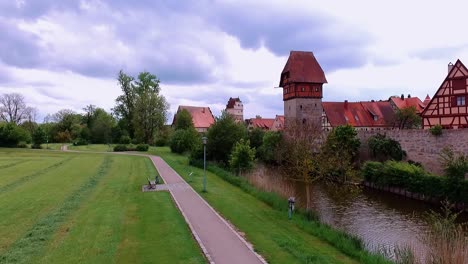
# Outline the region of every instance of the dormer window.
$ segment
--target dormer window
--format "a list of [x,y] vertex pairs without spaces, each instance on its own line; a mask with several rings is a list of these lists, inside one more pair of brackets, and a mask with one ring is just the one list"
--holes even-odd
[[354,116],[354,117],[356,121],[359,121],[359,119],[357,115]]
[[375,121],[379,120],[378,119],[378,116],[377,115],[373,115],[374,122]]

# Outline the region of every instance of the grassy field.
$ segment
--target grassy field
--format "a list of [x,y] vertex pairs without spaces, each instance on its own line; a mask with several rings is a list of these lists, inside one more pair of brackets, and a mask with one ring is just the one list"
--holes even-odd
[[104,152],[112,152],[115,145],[116,144],[111,144],[110,146],[106,144],[91,144],[89,145],[77,146],[69,145],[68,148],[70,150],[85,151]]
[[85,153],[66,153],[43,151],[0,149],[0,263],[199,263],[206,263],[184,220],[174,205],[168,192],[142,193],[140,189],[148,177],[152,177],[156,173],[150,161],[144,157],[117,155],[104,155]]
[[[193,181],[189,182],[213,207],[245,234],[247,239],[253,244],[256,251],[266,258],[269,263],[389,263],[379,257],[370,255],[364,251],[356,248],[351,240],[336,236],[337,232],[316,224],[312,224],[303,218],[296,216],[292,220],[288,220],[286,211],[277,210],[253,196],[210,172],[207,173],[207,193],[201,193],[203,170],[188,165],[188,158],[170,153],[169,148],[151,148],[150,152],[160,156],[183,177],[188,180],[187,176],[192,170],[195,175]],[[333,241],[337,247],[331,245],[322,237],[327,237],[329,241]],[[312,234],[321,234],[317,236]]]

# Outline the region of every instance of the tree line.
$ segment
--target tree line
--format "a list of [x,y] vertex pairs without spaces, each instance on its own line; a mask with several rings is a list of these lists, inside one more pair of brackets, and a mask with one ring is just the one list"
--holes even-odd
[[43,143],[72,143],[78,145],[83,145],[91,143],[106,144],[123,143],[121,144],[138,143],[154,144],[166,128],[164,126],[167,116],[169,105],[163,95],[161,95],[160,80],[154,75],[148,72],[142,72],[135,78],[120,71],[117,78],[122,94],[117,97],[115,107],[109,112],[100,107],[91,104],[84,107],[82,114],[70,109],[63,109],[53,114],[48,114],[40,124],[36,119],[37,110],[27,105],[25,97],[19,93],[0,94],[0,147],[26,147],[29,143],[34,148],[40,148]]

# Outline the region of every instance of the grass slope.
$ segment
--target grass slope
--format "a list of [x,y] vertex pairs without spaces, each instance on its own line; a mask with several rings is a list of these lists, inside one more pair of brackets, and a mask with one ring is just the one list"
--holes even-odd
[[5,165],[20,161],[25,162],[14,166],[0,168],[0,205],[0,263],[160,263],[206,263],[184,220],[174,205],[168,192],[150,193],[141,193],[141,185],[145,183],[147,177],[154,176],[155,168],[147,165],[151,162],[146,158],[134,156],[89,154],[23,150],[0,149],[0,161]]
[[[247,239],[253,244],[256,251],[266,258],[269,263],[389,263],[379,256],[373,256],[361,249],[359,245],[355,245],[355,241],[342,236],[338,236],[339,233],[315,222],[309,222],[302,217],[297,216],[288,221],[286,210],[277,210],[242,189],[231,184],[211,172],[207,172],[207,193],[201,192],[202,184],[203,170],[188,165],[188,159],[184,156],[173,154],[166,148],[151,148],[151,152],[160,156],[183,177],[219,212],[245,234]],[[192,170],[195,175],[192,182],[188,180],[188,175]],[[330,241],[334,242],[335,246],[331,245]],[[327,236],[331,236],[327,242]]]

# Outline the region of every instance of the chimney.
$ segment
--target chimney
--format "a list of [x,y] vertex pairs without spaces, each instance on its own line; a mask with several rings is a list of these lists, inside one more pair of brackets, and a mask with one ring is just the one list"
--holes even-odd
[[347,109],[348,107],[348,100],[345,100],[344,103],[344,108]]
[[451,61],[448,65],[448,72],[449,74],[452,69],[453,67],[454,66],[452,62]]

